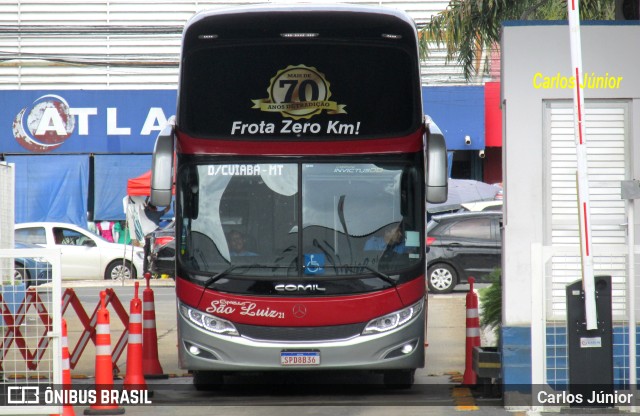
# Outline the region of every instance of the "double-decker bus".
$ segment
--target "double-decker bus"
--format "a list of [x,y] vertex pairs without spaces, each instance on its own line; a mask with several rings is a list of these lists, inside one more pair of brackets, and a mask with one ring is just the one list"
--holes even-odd
[[425,201],[441,202],[447,198],[446,153],[443,134],[423,114],[416,28],[409,16],[392,9],[341,6],[254,7],[201,12],[188,21],[183,33],[176,118],[157,138],[152,165],[152,203],[161,206],[169,204],[175,183],[176,247],[176,283],[180,367],[193,371],[193,383],[199,390],[223,382],[225,374],[252,371],[301,370],[370,370],[382,373],[385,384],[411,386],[416,369],[424,366],[425,314]]

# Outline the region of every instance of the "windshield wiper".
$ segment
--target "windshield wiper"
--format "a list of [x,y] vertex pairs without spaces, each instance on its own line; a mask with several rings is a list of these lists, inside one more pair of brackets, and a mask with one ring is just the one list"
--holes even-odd
[[[204,282],[204,288],[208,288],[208,287],[222,278],[228,275],[235,270],[241,268],[253,269],[254,268],[288,268],[288,266],[283,266],[259,264],[236,264],[214,275]],[[335,268],[364,269],[372,273],[377,277],[393,286],[397,286],[397,281],[388,275],[373,268],[367,265],[357,266],[352,266],[344,265]]]
[[386,282],[392,284],[390,285],[396,286],[398,282],[388,275],[373,268],[367,265],[355,266],[342,265],[340,266],[336,266],[336,268],[340,268],[359,269],[361,268],[366,270],[372,273],[377,277]]
[[204,282],[204,288],[208,288],[211,285],[229,274],[233,271],[240,268],[254,269],[255,268],[288,268],[288,266],[283,266],[260,264],[237,264],[232,266],[214,275]]
[[397,284],[397,281],[392,278],[388,275],[384,273],[372,268],[372,267],[365,265],[366,266],[361,266],[363,267],[367,270],[371,272],[378,277],[394,286],[398,285]]
[[216,274],[208,279],[204,284],[204,288],[208,288],[209,286],[225,276],[237,268],[241,267],[245,267],[245,265],[233,265],[228,268]]

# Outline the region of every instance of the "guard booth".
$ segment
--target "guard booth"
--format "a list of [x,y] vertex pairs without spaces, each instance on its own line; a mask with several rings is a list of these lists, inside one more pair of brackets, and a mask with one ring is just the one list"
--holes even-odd
[[595,293],[597,316],[597,329],[588,331],[586,327],[585,304],[585,295],[582,280],[577,281],[567,286],[566,290],[567,306],[567,331],[569,351],[569,393],[586,399],[580,403],[574,402],[569,405],[573,407],[613,407],[613,403],[588,403],[593,393],[612,394],[614,390],[613,365],[613,343],[611,301],[611,276],[595,276]]
[[[637,75],[640,54],[628,54],[628,40],[640,38],[640,24],[629,22],[581,22],[583,68],[591,82],[584,91],[584,120],[587,148],[587,169],[591,201],[590,223],[594,276],[610,276],[610,317],[611,351],[606,353],[607,333],[597,336],[582,333],[567,296],[567,287],[581,279],[581,240],[576,189],[577,164],[575,139],[571,64],[570,33],[567,21],[559,22],[505,22],[502,30],[501,53],[501,108],[503,116],[504,158],[503,308],[502,347],[505,352],[502,363],[505,406],[510,410],[527,410],[550,411],[571,405],[547,400],[553,394],[567,395],[586,370],[609,378],[593,381],[594,385],[608,382],[613,373],[613,388],[621,394],[631,394],[632,402],[615,404],[622,412],[640,404],[640,398],[634,388],[637,383],[637,332],[640,315],[640,293],[637,289],[640,276],[640,202],[622,194],[624,182],[640,180],[640,79]],[[545,391],[540,396],[518,392],[517,386],[533,386]],[[592,367],[612,363],[612,372]],[[589,361],[583,368],[572,360]],[[598,319],[602,322],[602,308],[598,307]],[[584,348],[573,343],[582,339]],[[606,359],[589,356],[601,353]]]

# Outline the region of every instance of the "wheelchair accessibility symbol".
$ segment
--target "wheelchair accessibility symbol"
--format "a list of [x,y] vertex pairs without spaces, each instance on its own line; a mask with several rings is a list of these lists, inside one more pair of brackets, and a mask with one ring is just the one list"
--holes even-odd
[[304,263],[305,267],[304,269],[304,273],[309,275],[324,274],[325,258],[324,254],[304,254]]

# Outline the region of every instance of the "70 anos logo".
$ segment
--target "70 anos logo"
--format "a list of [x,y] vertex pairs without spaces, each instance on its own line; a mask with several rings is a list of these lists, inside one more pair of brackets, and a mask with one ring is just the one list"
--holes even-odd
[[342,114],[346,113],[344,105],[331,100],[330,84],[322,73],[315,68],[303,65],[291,66],[277,72],[275,76],[270,80],[270,84],[267,90],[269,98],[252,100],[254,104],[252,108],[267,112],[279,112],[282,116],[291,118],[295,120],[306,119],[325,111],[331,114]]

